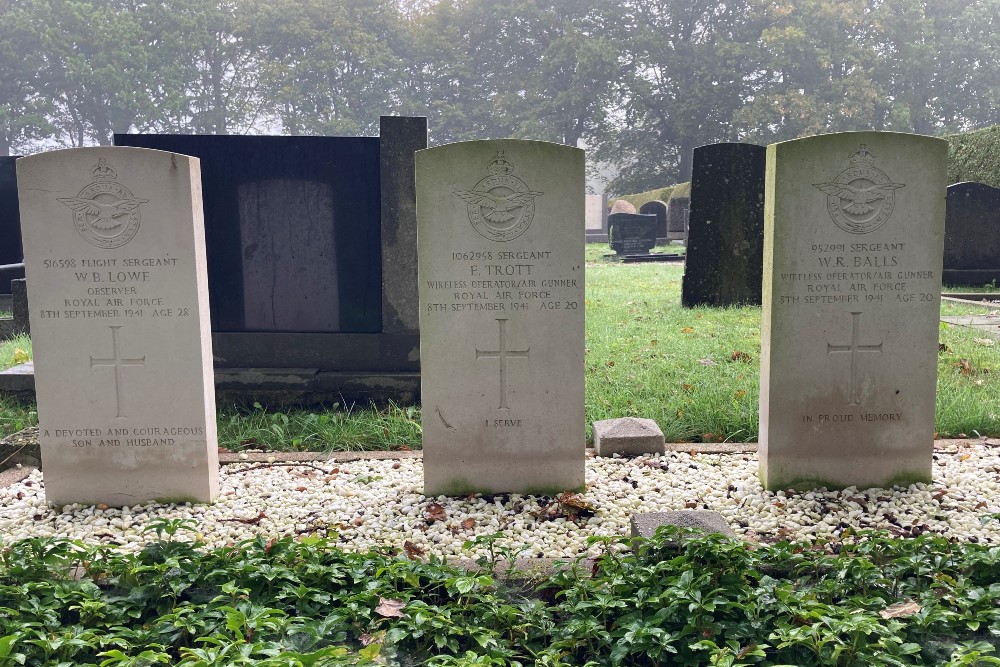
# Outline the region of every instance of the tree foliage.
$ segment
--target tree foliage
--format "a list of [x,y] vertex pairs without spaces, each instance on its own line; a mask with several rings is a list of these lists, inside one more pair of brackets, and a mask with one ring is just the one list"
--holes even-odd
[[0,153],[27,152],[45,147],[107,144],[114,132],[141,131],[215,133],[374,134],[380,114],[428,115],[432,142],[510,136],[584,145],[619,174],[609,185],[613,191],[637,190],[689,177],[691,149],[708,142],[738,140],[764,143],[823,132],[868,129],[940,134],[1000,124],[1000,0],[486,0],[0,0]]

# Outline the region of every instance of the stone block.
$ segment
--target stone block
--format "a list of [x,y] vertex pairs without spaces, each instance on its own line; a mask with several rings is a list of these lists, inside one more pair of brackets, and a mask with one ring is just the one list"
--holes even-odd
[[[643,538],[647,539],[653,537],[657,529],[662,526],[674,526],[699,529],[706,533],[716,533],[732,538],[738,537],[723,516],[718,512],[710,510],[679,510],[675,511],[644,513],[630,515],[630,529],[632,538]],[[634,548],[638,551],[641,546],[641,540],[634,540]],[[667,546],[679,546],[676,544],[668,544]]]
[[663,453],[665,449],[664,435],[655,421],[651,419],[630,417],[596,421],[592,425],[594,450],[598,456],[610,456],[614,454],[633,455]]

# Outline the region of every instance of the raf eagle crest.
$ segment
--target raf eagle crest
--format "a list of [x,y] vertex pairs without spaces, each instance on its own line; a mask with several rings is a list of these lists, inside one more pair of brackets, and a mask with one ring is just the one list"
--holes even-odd
[[131,192],[117,182],[117,173],[107,163],[106,158],[101,158],[92,170],[93,182],[82,189],[76,197],[57,198],[60,202],[72,209],[74,225],[85,240],[93,245],[103,248],[118,248],[129,242],[135,235],[138,230],[140,219],[139,206],[149,200],[135,198]]
[[503,151],[498,151],[497,155],[488,165],[489,176],[481,180],[470,191],[455,191],[454,194],[466,202],[470,221],[480,235],[490,240],[503,242],[513,240],[525,232],[533,220],[535,207],[534,199],[545,193],[530,190],[526,184],[513,174],[514,168],[513,164],[505,158]]
[[887,175],[875,166],[875,157],[863,143],[857,152],[850,157],[851,167],[839,174],[833,182],[814,184],[815,187],[827,195],[827,207],[834,223],[843,230],[853,234],[866,234],[881,228],[891,216],[895,202],[895,191],[906,186],[899,183],[893,183]]

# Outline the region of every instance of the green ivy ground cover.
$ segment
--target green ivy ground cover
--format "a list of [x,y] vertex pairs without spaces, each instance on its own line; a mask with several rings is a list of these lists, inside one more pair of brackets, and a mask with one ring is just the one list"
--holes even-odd
[[996,665],[1000,630],[1000,547],[953,543],[931,536],[905,540],[864,534],[821,547],[783,543],[767,546],[664,529],[635,556],[608,551],[589,572],[571,568],[531,586],[506,584],[485,573],[502,558],[480,563],[488,569],[472,573],[437,562],[412,561],[389,553],[348,554],[320,540],[253,541],[207,552],[174,537],[183,520],[154,525],[162,540],[131,556],[107,546],[88,546],[60,539],[32,540],[5,545],[0,554],[0,665],[210,666],[430,665],[434,666],[787,665]]

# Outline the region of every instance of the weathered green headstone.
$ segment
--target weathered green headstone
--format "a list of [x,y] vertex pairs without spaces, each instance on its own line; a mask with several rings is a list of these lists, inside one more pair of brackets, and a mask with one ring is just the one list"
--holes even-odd
[[767,154],[760,403],[760,462],[763,485],[768,489],[857,486],[864,488],[931,480],[936,371],[946,184],[947,143],[940,139],[895,133],[841,133],[769,145]]

